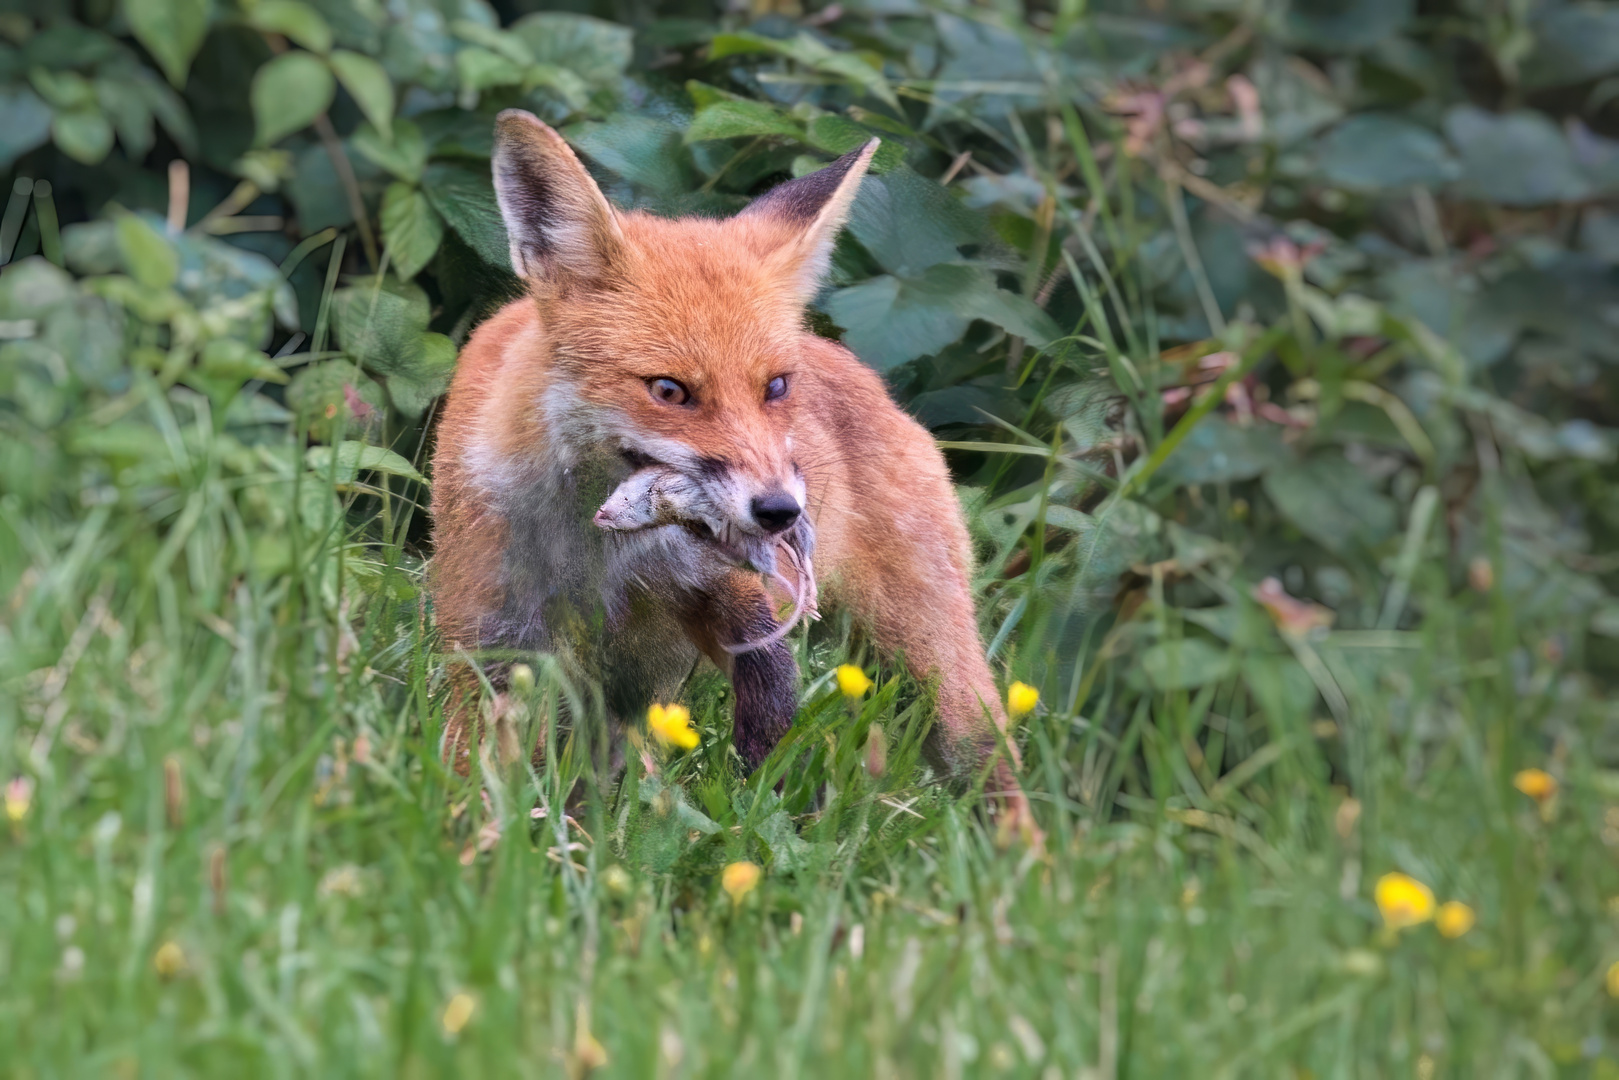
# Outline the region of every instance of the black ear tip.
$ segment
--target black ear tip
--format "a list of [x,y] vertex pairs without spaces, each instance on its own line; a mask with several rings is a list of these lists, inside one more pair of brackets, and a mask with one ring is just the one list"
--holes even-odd
[[858,148],[843,155],[823,168],[827,170],[836,170],[840,175],[846,173],[853,168],[867,166],[881,145],[881,138],[874,137]]

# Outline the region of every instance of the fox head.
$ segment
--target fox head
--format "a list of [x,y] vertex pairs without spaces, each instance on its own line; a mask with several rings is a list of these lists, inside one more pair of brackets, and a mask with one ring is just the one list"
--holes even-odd
[[810,175],[779,185],[731,219],[667,218],[613,208],[562,137],[525,111],[507,110],[497,120],[492,174],[515,269],[542,310],[543,343],[550,360],[532,405],[541,415],[549,449],[567,464],[611,455],[631,468],[662,464],[702,484],[704,499],[723,515],[727,529],[756,536],[783,532],[798,523],[806,504],[804,473],[794,454],[794,431],[813,403],[814,376],[799,357],[805,312],[828,268],[832,247],[877,145],[877,140]]

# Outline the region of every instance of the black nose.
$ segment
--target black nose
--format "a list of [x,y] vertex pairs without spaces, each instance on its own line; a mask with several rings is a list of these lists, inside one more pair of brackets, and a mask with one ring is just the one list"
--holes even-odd
[[755,497],[752,501],[751,508],[754,519],[768,532],[778,533],[790,527],[800,515],[801,509],[797,501],[790,495],[781,490],[761,497]]

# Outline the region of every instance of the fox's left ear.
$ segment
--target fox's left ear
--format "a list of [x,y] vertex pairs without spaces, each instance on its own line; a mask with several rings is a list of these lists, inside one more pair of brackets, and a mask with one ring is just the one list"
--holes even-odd
[[827,273],[836,236],[846,222],[861,181],[881,141],[873,137],[865,146],[840,158],[820,170],[779,185],[754,201],[738,217],[745,219],[766,219],[780,226],[786,239],[770,257],[782,259],[805,303],[813,299]]

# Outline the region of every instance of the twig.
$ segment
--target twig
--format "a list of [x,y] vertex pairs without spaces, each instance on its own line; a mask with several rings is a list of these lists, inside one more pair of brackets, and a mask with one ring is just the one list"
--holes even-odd
[[177,235],[185,229],[188,214],[190,189],[189,166],[183,158],[177,158],[170,162],[168,168],[168,202],[166,224],[170,236]]
[[375,269],[379,264],[378,250],[352,165],[327,115],[323,113],[315,119],[313,125],[339,177],[356,223],[369,266]]
[[952,181],[969,162],[973,156],[971,150],[961,152],[955,157],[946,171],[940,178],[939,182],[941,186],[948,186]]
[[226,235],[250,232],[279,232],[284,226],[284,218],[277,215],[239,215],[215,219],[204,231],[211,235]]
[[260,189],[252,181],[242,180],[227,197],[203,216],[192,228],[203,231],[209,231],[213,223],[219,219],[236,215],[260,196]]

